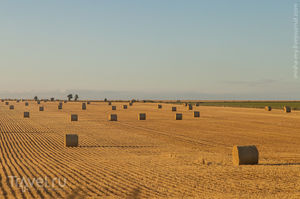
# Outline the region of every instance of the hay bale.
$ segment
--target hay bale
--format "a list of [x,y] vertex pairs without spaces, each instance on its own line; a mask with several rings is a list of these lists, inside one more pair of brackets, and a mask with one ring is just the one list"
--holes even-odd
[[288,106],[284,106],[284,112],[289,113],[291,112],[291,108]]
[[172,107],[172,111],[175,112],[177,111],[177,108],[176,107]]
[[193,110],[193,108],[192,104],[189,104],[188,106],[188,110]]
[[78,121],[78,115],[76,114],[72,114],[71,117],[71,121]]
[[116,110],[116,106],[112,106],[112,110]]
[[82,110],[86,110],[86,103],[82,103]]
[[25,106],[29,106],[29,103],[27,102],[25,102]]
[[5,102],[5,105],[9,105],[9,102]]
[[162,105],[160,104],[158,104],[158,109],[162,109]]
[[196,106],[199,107],[200,105],[200,103],[196,103]]
[[139,113],[138,118],[138,120],[146,120],[146,113]]
[[117,114],[110,114],[108,119],[110,120],[108,121],[117,121]]
[[198,111],[194,111],[194,117],[200,117],[200,112]]
[[134,104],[130,102],[129,105],[130,106],[132,106]]
[[37,104],[40,104],[40,101],[37,101]]
[[112,103],[110,102],[108,102],[108,105],[112,105]]
[[176,113],[176,115],[175,119],[178,120],[182,120],[183,116],[182,113]]
[[24,118],[29,118],[30,117],[30,113],[28,112],[24,112]]
[[21,101],[19,100],[15,101],[18,103]]
[[66,99],[65,101],[64,99],[64,103],[67,103]]
[[265,110],[267,111],[271,111],[272,110],[271,106],[265,106]]
[[44,111],[44,107],[42,105],[40,108],[39,106],[39,111]]
[[14,105],[10,105],[9,108],[10,110],[14,110]]
[[184,103],[185,106],[189,105],[187,104],[189,103]]
[[78,147],[78,135],[76,134],[66,134],[65,139],[65,146],[68,147]]
[[233,164],[237,166],[240,165],[251,165],[258,164],[259,157],[259,153],[256,147],[257,146],[251,145],[253,146],[234,146],[232,152]]
[[89,106],[91,102],[89,101],[87,103]]
[[123,109],[127,109],[128,108],[127,105],[123,105]]
[[59,104],[58,107],[59,110],[63,109],[62,108],[62,104]]

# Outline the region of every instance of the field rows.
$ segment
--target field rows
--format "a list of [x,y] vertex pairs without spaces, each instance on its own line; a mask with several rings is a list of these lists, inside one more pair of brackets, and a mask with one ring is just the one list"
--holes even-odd
[[[15,110],[10,110],[4,103],[0,104],[0,169],[1,179],[0,194],[5,198],[59,198],[72,197],[72,194],[88,197],[127,198],[162,198],[166,197],[179,198],[186,197],[237,198],[241,196],[253,198],[280,198],[284,197],[296,198],[300,196],[300,139],[299,124],[300,112],[294,112],[287,115],[278,110],[270,112],[254,109],[225,108],[209,107],[194,107],[201,111],[201,118],[193,118],[192,111],[188,111],[185,106],[178,106],[178,112],[182,112],[184,117],[183,121],[176,121],[170,105],[163,105],[163,110],[158,110],[156,104],[149,104],[137,103],[125,110],[121,110],[121,103],[114,103],[118,106],[116,111],[112,111],[110,106],[100,102],[89,104],[86,111],[81,110],[81,103],[67,103],[63,105],[63,110],[57,110],[57,102],[41,103],[45,108],[44,112],[38,112],[38,105],[34,102],[30,102],[29,106],[25,107],[23,102],[18,103],[10,102],[15,105]],[[261,152],[260,165],[252,166],[234,167],[231,163],[231,149],[234,144],[256,144]],[[39,186],[35,183],[31,186],[15,186],[9,176],[33,179],[39,178],[56,179],[51,186]],[[64,148],[64,137],[65,133],[75,133],[79,135],[79,148]],[[108,121],[107,116],[113,112],[117,113],[119,121],[115,122]],[[147,113],[147,121],[137,121],[137,115],[141,112]],[[70,116],[73,112],[79,116],[79,122],[70,122]],[[30,112],[30,119],[22,118],[25,110]]]

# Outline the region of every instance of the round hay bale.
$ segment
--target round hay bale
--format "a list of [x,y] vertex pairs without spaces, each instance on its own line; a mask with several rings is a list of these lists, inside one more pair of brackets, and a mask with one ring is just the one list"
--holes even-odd
[[123,105],[123,109],[127,109],[128,108],[127,105]]
[[158,109],[162,109],[162,105],[160,104],[158,104]]
[[177,111],[177,107],[172,107],[172,112],[176,112]]
[[10,105],[9,108],[10,110],[14,110],[14,105]]
[[117,114],[110,114],[108,119],[110,120],[108,121],[117,121]]
[[194,111],[194,117],[196,118],[200,117],[200,112],[198,111]]
[[116,110],[116,106],[112,106],[112,110]]
[[66,134],[65,139],[65,146],[68,147],[78,147],[78,135],[76,134]]
[[62,108],[62,104],[59,104],[58,106],[58,110],[61,110]]
[[188,106],[188,110],[193,110],[193,108],[192,104],[189,104]]
[[25,102],[25,106],[29,106],[29,103],[27,102]]
[[182,113],[176,113],[175,119],[178,120],[182,120],[183,116]]
[[44,107],[42,105],[40,108],[39,106],[39,111],[44,111]]
[[5,102],[5,105],[9,105],[9,102]]
[[284,112],[289,113],[291,112],[291,108],[288,106],[284,106]]
[[259,157],[259,153],[256,147],[257,146],[252,145],[250,146],[234,146],[232,152],[233,164],[237,166],[240,165],[251,165],[258,164]]
[[89,106],[91,102],[89,101],[87,103]]
[[71,117],[71,121],[78,121],[78,115],[76,114],[72,114]]
[[271,106],[265,106],[265,110],[267,111],[271,111],[272,110]]
[[200,103],[196,103],[196,106],[199,107],[200,105]]
[[112,105],[112,103],[110,102],[108,102],[108,105]]
[[86,110],[86,103],[82,103],[82,110]]
[[37,104],[40,104],[40,101],[37,101]]
[[30,113],[28,112],[24,112],[24,118],[29,118],[30,117]]
[[130,102],[129,105],[130,106],[132,106],[134,104]]
[[138,118],[138,120],[146,120],[146,113],[139,113]]

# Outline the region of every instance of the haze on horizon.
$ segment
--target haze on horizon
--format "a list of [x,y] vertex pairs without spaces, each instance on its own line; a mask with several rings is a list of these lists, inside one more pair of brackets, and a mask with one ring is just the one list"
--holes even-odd
[[30,1],[1,1],[0,6],[1,43],[0,48],[1,59],[0,97],[28,96],[37,95],[45,96],[54,95],[58,97],[69,91],[79,92],[87,98],[107,97],[127,98],[131,96],[150,98],[180,98],[227,99],[300,99],[299,80],[293,78],[294,48],[294,1],[245,1],[241,2],[230,0],[225,2],[207,1],[185,1],[173,0],[161,1],[157,0],[149,1],[78,1]]

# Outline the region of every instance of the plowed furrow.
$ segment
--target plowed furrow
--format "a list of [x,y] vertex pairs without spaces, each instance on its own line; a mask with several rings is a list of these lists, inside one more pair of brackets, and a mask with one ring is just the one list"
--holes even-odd
[[[47,148],[41,147],[39,146],[45,146],[43,141],[40,143],[36,141],[38,139],[30,137],[26,134],[19,134],[23,140],[28,140],[28,142],[24,143],[24,148],[27,149],[28,154],[30,154],[36,158],[38,162],[36,163],[41,165],[46,169],[51,171],[53,168],[53,175],[56,174],[56,176],[62,177],[66,177],[66,180],[67,178],[69,184],[77,185],[80,184],[83,179],[75,180],[76,179],[72,176],[76,177],[76,175],[72,175],[75,173],[73,173],[68,174],[68,171],[65,172],[65,167],[60,167],[62,166],[56,163],[58,162],[52,162],[50,158],[49,160],[49,155],[47,155],[52,153],[55,154],[55,152],[48,151]],[[64,175],[65,174],[67,174],[69,175],[68,176],[68,177]],[[89,191],[94,192],[93,190],[89,190]],[[29,142],[31,144],[28,146]],[[46,155],[40,155],[42,154],[46,154]]]
[[[50,175],[54,173],[50,170],[47,170],[43,169],[40,165],[40,161],[32,158],[32,157],[30,154],[32,153],[28,151],[33,147],[36,147],[31,145],[29,147],[22,144],[24,143],[21,141],[19,136],[15,134],[14,134],[10,137],[13,138],[9,141],[14,144],[13,145],[12,147],[15,149],[16,149],[17,154],[22,154],[21,161],[22,159],[22,162],[28,170],[32,170],[35,175],[36,178],[41,177],[46,177],[50,179],[52,179],[56,176],[54,175]],[[54,189],[54,194],[56,195],[52,195],[51,190],[48,190],[47,187],[42,187],[43,191],[48,195],[51,197],[61,197],[61,195],[57,192]],[[19,142],[17,142],[13,141],[15,140]]]
[[23,173],[20,172],[15,164],[12,160],[11,155],[8,151],[6,142],[7,142],[3,136],[2,132],[0,136],[1,148],[1,159],[5,160],[4,161],[2,165],[3,167],[3,172],[5,169],[5,175],[4,177],[6,181],[8,186],[9,186],[12,193],[16,198],[25,198],[25,196],[24,192],[20,189],[16,189],[16,187],[11,183],[10,176],[13,177],[15,176],[18,177],[22,176]]

